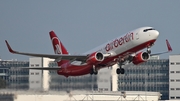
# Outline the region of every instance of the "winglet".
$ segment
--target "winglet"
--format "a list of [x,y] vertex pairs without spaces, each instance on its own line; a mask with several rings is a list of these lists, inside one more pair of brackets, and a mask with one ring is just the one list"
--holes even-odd
[[166,53],[173,51],[172,50],[171,46],[168,40],[166,38],[166,44],[168,49],[169,50],[164,52],[153,54],[151,54],[151,56],[158,55]]
[[9,52],[14,53],[16,53],[16,51],[12,50],[12,49],[6,39],[5,41],[8,48]]
[[167,49],[168,47],[168,52],[172,51],[171,45],[170,44],[168,40],[166,38]]

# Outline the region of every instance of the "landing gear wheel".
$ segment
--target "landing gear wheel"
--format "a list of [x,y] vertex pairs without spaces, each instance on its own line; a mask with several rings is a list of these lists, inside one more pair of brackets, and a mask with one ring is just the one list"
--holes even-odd
[[98,73],[98,71],[96,71],[95,70],[94,75],[97,75]]
[[125,72],[124,68],[118,68],[116,71],[117,74],[124,74]]
[[124,68],[121,68],[121,74],[124,74],[125,72]]
[[121,72],[120,68],[117,68],[116,71],[117,74],[120,74]]

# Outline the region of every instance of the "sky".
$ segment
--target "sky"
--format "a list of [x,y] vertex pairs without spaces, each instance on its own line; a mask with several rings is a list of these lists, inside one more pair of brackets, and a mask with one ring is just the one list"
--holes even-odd
[[179,54],[180,47],[180,39],[179,41],[180,35],[179,31],[180,29],[180,5],[179,7],[180,1],[178,0],[115,0],[55,0],[51,1],[47,0],[33,0],[25,1],[21,0],[13,1],[5,0],[1,0],[0,3],[0,58],[4,60],[16,59],[21,60],[28,60],[29,56],[16,55],[9,53],[5,44],[4,40],[8,40],[12,48],[19,51],[26,52],[41,53],[54,54],[53,48],[49,37],[49,33],[52,29],[57,35],[71,54],[79,54],[83,53],[104,43],[113,39],[130,31],[140,27],[149,26],[153,27],[158,30],[160,34],[155,44],[151,49],[152,53],[163,52],[167,50],[165,40],[168,39],[173,49],[173,52],[166,54],[161,55],[160,58],[164,58],[166,59],[172,54]]

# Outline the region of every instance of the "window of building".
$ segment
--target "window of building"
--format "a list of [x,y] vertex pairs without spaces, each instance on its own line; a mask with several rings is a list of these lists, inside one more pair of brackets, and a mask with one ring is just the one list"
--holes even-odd
[[36,67],[40,66],[38,65],[40,64],[36,64]]
[[34,64],[31,64],[31,67],[34,67]]
[[39,75],[39,72],[37,72],[36,75]]
[[180,73],[180,71],[176,71],[176,73]]
[[180,99],[180,96],[177,96],[176,99]]
[[176,63],[172,62],[169,64],[173,65]]
[[180,62],[176,62],[176,65],[180,65]]
[[31,81],[31,83],[34,83],[34,81]]
[[171,90],[174,90],[174,88],[171,88]]
[[176,79],[176,82],[180,82],[180,79]]
[[31,75],[34,75],[34,73],[31,73]]
[[174,99],[176,98],[172,96],[169,98]]
[[174,82],[174,80],[172,79],[169,81]]
[[180,90],[180,88],[176,88],[176,90]]
[[39,83],[39,81],[36,81],[36,83]]
[[170,71],[170,73],[174,73],[174,71]]

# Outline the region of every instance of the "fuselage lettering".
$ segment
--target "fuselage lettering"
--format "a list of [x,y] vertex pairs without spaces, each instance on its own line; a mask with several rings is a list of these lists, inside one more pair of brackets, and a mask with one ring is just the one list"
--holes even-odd
[[109,51],[122,45],[129,42],[134,39],[133,34],[134,33],[127,33],[125,36],[121,37],[118,39],[116,39],[106,45],[105,48],[106,51]]

